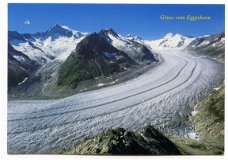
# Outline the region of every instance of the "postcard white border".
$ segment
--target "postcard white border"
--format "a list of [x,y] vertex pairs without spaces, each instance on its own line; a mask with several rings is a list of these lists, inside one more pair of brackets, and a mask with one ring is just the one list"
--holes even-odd
[[[168,0],[170,1],[164,0],[112,0],[108,1],[102,0],[11,0],[5,1],[7,0],[2,0],[0,7],[0,105],[0,134],[1,132],[0,141],[0,159],[3,160],[7,159],[12,160],[10,159],[25,160],[38,160],[42,159],[54,160],[77,159],[96,160],[100,159],[104,160],[109,159],[127,159],[131,160],[140,159],[144,160],[145,159],[165,159],[163,160],[175,159],[180,160],[185,159],[189,160],[196,159],[204,160],[202,159],[228,159],[227,152],[228,142],[227,133],[225,130],[225,151],[224,156],[77,156],[71,155],[73,156],[55,155],[7,155],[7,95],[7,48],[8,44],[7,43],[8,23],[7,19],[8,19],[7,7],[8,3],[103,3],[134,4],[225,4],[228,2],[224,0],[184,0],[186,1],[180,0]],[[226,21],[225,25],[227,28],[227,8],[226,10],[225,16]],[[225,128],[227,128],[227,118],[225,119]],[[225,109],[225,115],[227,116],[228,109]],[[227,74],[225,72],[225,81],[227,78]],[[227,42],[224,49],[227,50]],[[227,65],[224,66],[227,73],[227,70]],[[227,98],[225,98],[225,104],[227,104]],[[227,94],[227,87],[225,87],[225,91]],[[227,59],[226,57],[225,64],[227,64]]]

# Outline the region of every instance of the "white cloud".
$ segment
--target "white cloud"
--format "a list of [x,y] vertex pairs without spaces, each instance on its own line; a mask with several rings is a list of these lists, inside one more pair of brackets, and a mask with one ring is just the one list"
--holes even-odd
[[27,21],[24,21],[25,26],[26,25],[30,25],[31,24],[29,20],[25,20]]

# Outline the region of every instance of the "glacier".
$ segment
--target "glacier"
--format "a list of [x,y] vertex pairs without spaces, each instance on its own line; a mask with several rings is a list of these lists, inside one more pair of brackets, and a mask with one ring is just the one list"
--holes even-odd
[[156,128],[166,133],[184,137],[186,136],[191,137],[195,135],[194,128],[188,120],[188,118],[194,110],[194,106],[205,97],[216,87],[224,81],[224,64],[215,61],[215,60],[204,57],[195,57],[183,50],[168,49],[164,50],[159,50],[159,55],[162,60],[161,64],[134,79],[116,85],[85,92],[61,99],[45,100],[9,100],[8,105],[8,132],[7,136],[8,146],[8,153],[59,153],[64,149],[70,148],[75,144],[87,138],[101,133],[111,128],[121,127],[130,130],[136,130],[148,124],[152,124]]

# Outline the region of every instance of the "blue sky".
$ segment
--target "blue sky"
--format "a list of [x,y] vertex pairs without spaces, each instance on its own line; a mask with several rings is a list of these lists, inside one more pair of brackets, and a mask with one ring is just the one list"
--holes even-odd
[[[142,4],[138,5],[134,4],[126,4],[124,5],[116,4],[46,4],[8,4],[8,30],[15,30],[21,33],[33,33],[41,31],[45,31],[57,23],[61,25],[65,25],[73,29],[85,32],[95,32],[100,30],[103,28],[112,28],[120,34],[125,35],[130,33],[141,37],[145,39],[156,39],[161,37],[170,32],[175,33],[179,33],[183,35],[199,36],[207,34],[212,34],[221,32],[225,30],[225,5],[146,5]],[[211,16],[211,21],[190,21],[186,20],[182,21],[173,20],[169,21],[160,20],[160,15],[175,16],[185,16],[189,15],[196,16]]]

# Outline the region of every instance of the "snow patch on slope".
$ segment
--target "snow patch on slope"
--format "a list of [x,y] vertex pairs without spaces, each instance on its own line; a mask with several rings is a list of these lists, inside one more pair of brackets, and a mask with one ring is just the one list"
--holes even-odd
[[26,77],[23,81],[18,83],[18,85],[20,85],[27,81],[28,77]]
[[72,29],[67,26],[61,25],[61,27],[67,30],[72,32],[75,37],[78,38],[84,37],[89,33],[85,32],[82,32],[75,30]]
[[[13,45],[12,43],[12,45],[16,50],[21,52],[28,56],[31,59],[37,61],[37,62],[42,64],[43,63],[43,59],[48,56],[47,55],[47,54],[43,52],[41,52],[43,51],[39,49],[35,47],[34,47],[30,44],[28,43],[30,42],[26,42],[24,43],[20,43],[17,45]],[[20,60],[19,58],[18,60]]]
[[52,41],[50,36],[49,38],[43,41],[39,40],[37,40],[34,44],[43,50],[44,50],[44,52],[54,57],[59,60],[64,61],[76,47],[76,46],[84,37],[77,39],[73,37],[68,38],[66,37],[61,37]]
[[[138,43],[137,45],[137,41],[134,41],[128,38],[124,37],[120,35],[118,35],[118,37],[112,35],[112,34],[109,33],[107,34],[111,41],[111,44],[118,49],[126,53],[128,53],[129,57],[130,57],[135,60],[139,63],[141,62],[137,60],[139,57],[143,57],[144,54],[141,49],[142,49],[142,45],[141,47]],[[140,43],[144,45],[142,42]]]

